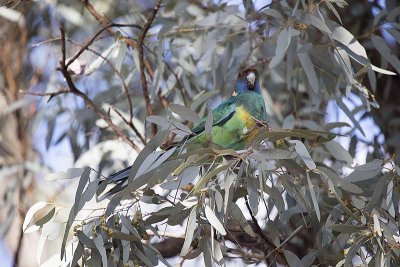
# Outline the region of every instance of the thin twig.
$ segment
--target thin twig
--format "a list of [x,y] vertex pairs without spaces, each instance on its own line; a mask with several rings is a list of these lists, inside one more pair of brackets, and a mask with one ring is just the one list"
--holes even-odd
[[[110,20],[106,17],[100,14],[89,1],[90,0],[80,0],[83,5],[88,11],[102,26],[106,27],[110,22]],[[124,42],[130,47],[133,49],[137,49],[137,43],[131,38],[125,37],[121,37]],[[144,63],[147,71],[152,81],[154,78],[154,71],[152,68],[150,63],[145,59],[144,58]],[[108,32],[113,35],[115,35],[115,31],[111,28],[107,28]],[[126,96],[130,99],[127,101],[131,101],[130,96]]]
[[264,254],[252,252],[246,251],[240,250],[242,249],[237,249],[226,247],[225,248],[227,253],[230,253],[238,255],[238,256],[248,260],[252,261],[256,263],[262,262],[265,258]]
[[119,115],[119,116],[124,122],[130,126],[130,127],[135,133],[144,145],[146,145],[146,142],[144,138],[138,130],[134,125],[132,121],[127,121],[123,115],[114,107],[112,107],[113,111]]
[[[138,50],[140,67],[141,80],[144,97],[146,105],[147,114],[148,116],[153,115],[153,112],[150,100],[146,77],[145,72],[144,51],[144,47],[143,45],[145,37],[152,24],[159,9],[161,4],[162,0],[158,0],[155,6],[152,11],[148,17],[146,22],[141,33],[137,42],[137,46]],[[155,124],[152,124],[152,135],[154,136],[156,133],[157,129]]]
[[133,141],[129,139],[127,135],[122,132],[112,121],[108,115],[102,110],[96,106],[92,100],[84,93],[77,88],[72,80],[67,68],[66,63],[66,53],[65,42],[66,44],[65,35],[65,30],[62,24],[60,28],[61,34],[61,43],[62,59],[60,62],[60,66],[56,69],[61,72],[65,79],[69,88],[69,92],[83,99],[87,106],[93,110],[97,115],[105,121],[114,132],[134,149],[137,151],[140,151],[140,149]]
[[[90,4],[88,0],[81,0],[81,1],[84,6],[94,18],[98,21],[99,21],[102,26],[106,26],[108,22],[105,17],[98,13],[96,9],[94,8],[92,4]],[[114,34],[114,32],[110,29],[108,29],[110,33]]]
[[[87,50],[95,54],[100,57],[105,61],[106,61],[109,66],[113,69],[114,73],[120,78],[125,94],[128,101],[129,111],[130,118],[129,120],[130,124],[132,124],[133,116],[133,107],[132,100],[129,94],[129,89],[121,72],[116,69],[110,61],[109,59],[101,55],[101,54],[94,50],[90,48],[87,48]],[[79,46],[80,45],[76,43],[71,40],[69,41],[74,44]]]
[[53,97],[62,94],[68,93],[71,91],[67,88],[64,88],[54,92],[32,92],[21,90],[20,89],[19,93],[29,95],[35,96],[39,96],[43,97],[44,96],[48,96]]
[[257,220],[254,216],[251,210],[248,200],[247,196],[245,196],[245,203],[248,210],[250,214],[252,221],[254,224],[256,233],[270,246],[273,248],[276,248],[275,244],[273,244],[270,240],[264,233],[259,225]]
[[188,107],[188,105],[189,105],[184,92],[184,87],[180,81],[179,77],[178,76],[175,72],[173,68],[167,63],[165,59],[163,60],[165,64],[170,71],[174,76],[177,82],[177,86],[182,96],[182,99],[184,103],[184,105]]
[[96,33],[90,40],[86,42],[76,54],[70,59],[68,61],[65,66],[68,68],[69,65],[71,64],[94,42],[99,35],[109,28],[116,27],[133,27],[138,29],[142,29],[141,28],[139,25],[135,24],[124,24],[112,23],[110,24],[105,26]]
[[[174,70],[166,61],[164,57],[163,58],[163,62],[167,67],[170,72],[175,76],[177,83],[178,90],[179,90],[182,96],[182,99],[186,107],[187,105],[188,107],[188,102],[184,93],[184,87],[181,82],[178,76]],[[163,96],[162,95],[160,89],[157,94],[159,98],[162,103],[162,104],[166,109],[169,105],[168,100]],[[144,46],[147,50],[148,51],[157,58],[158,56],[152,49],[145,44],[143,44]]]

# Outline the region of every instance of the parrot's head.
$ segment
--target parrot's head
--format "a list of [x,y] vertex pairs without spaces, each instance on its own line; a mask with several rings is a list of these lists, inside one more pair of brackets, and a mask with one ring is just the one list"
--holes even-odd
[[260,93],[260,87],[258,77],[258,73],[256,69],[252,68],[249,68],[242,71],[238,74],[238,76],[235,87],[235,93],[237,94],[242,93],[248,91],[254,91],[258,93]]

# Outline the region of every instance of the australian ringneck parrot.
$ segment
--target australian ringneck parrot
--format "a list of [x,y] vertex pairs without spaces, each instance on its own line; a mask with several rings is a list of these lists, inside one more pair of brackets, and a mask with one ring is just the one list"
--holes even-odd
[[[237,150],[242,150],[247,146],[253,137],[257,134],[258,130],[256,126],[258,122],[266,122],[267,118],[265,103],[263,98],[260,93],[260,86],[258,78],[258,73],[256,69],[250,68],[239,73],[236,81],[234,95],[224,101],[212,111],[213,119],[212,127],[210,133],[205,133],[205,128],[207,117],[203,118],[200,122],[194,125],[192,129],[193,134],[184,139],[180,144],[185,145],[188,149],[202,147],[213,147],[226,149],[229,148]],[[107,180],[116,182],[117,181],[126,180],[129,175],[130,167],[127,168],[108,177]]]
[[205,133],[205,125],[208,117],[204,118],[191,129],[194,134],[188,141],[190,143],[200,143],[203,147],[208,145],[224,148],[231,148],[237,150],[243,150],[258,130],[255,126],[257,122],[266,122],[266,110],[264,100],[260,93],[260,86],[258,78],[258,72],[254,69],[250,68],[239,73],[236,83],[234,95],[223,102],[212,111],[213,119],[213,124],[210,134]]

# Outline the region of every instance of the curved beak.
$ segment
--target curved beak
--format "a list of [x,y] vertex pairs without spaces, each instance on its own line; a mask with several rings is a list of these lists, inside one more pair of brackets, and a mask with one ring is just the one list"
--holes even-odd
[[251,72],[251,73],[248,74],[246,78],[247,80],[251,85],[252,86],[254,85],[256,78],[255,74]]

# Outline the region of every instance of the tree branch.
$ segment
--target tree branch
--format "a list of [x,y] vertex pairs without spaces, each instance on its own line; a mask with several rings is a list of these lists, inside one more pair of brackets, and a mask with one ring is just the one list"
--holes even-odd
[[37,96],[42,96],[40,97],[46,96],[50,96],[50,98],[49,100],[53,97],[58,95],[68,93],[70,92],[69,88],[64,88],[54,92],[32,92],[21,90],[18,92],[20,93],[28,95]]
[[253,223],[255,228],[256,233],[271,247],[274,248],[276,248],[275,244],[271,241],[270,240],[264,233],[259,225],[257,220],[252,213],[251,209],[249,205],[247,196],[245,196],[245,203],[247,208],[249,212]]
[[[148,116],[153,115],[153,112],[150,99],[149,94],[145,72],[144,51],[144,47],[143,45],[145,37],[152,24],[159,9],[161,4],[162,0],[158,0],[150,15],[149,15],[137,42],[137,46],[138,50],[140,67],[141,80],[146,107],[147,113]],[[155,124],[152,124],[152,135],[156,134],[157,129]]]
[[116,134],[133,148],[137,151],[140,151],[139,147],[133,142],[129,139],[127,135],[122,132],[112,121],[108,115],[102,110],[96,106],[92,100],[84,93],[77,88],[72,80],[71,76],[68,72],[68,69],[66,65],[66,53],[65,42],[66,44],[65,35],[65,30],[62,24],[60,28],[61,34],[61,44],[62,58],[60,62],[60,66],[56,69],[61,72],[65,79],[69,88],[69,92],[83,99],[86,105],[94,111],[99,117],[103,119]]
[[[100,14],[89,1],[90,0],[80,0],[83,5],[88,11],[101,25],[105,27],[109,24],[109,20],[105,17]],[[145,59],[144,60],[144,64],[149,75],[152,80],[154,79],[154,72],[149,62]],[[130,38],[122,37],[126,44],[132,48],[136,50],[138,46],[137,43]],[[116,33],[114,32],[110,27],[106,29],[113,35]],[[153,129],[156,129],[156,125],[152,125]],[[146,110],[147,108],[147,103],[146,105]],[[160,4],[157,9],[158,10]],[[140,29],[143,29],[140,27],[139,25]],[[149,27],[151,26],[150,24]]]
[[76,54],[70,59],[68,61],[65,66],[68,68],[69,65],[71,64],[94,42],[98,36],[106,30],[113,27],[131,27],[139,29],[141,29],[141,27],[139,25],[135,24],[124,24],[112,23],[110,24],[105,26],[96,33],[90,40],[86,42]]
[[135,133],[144,145],[146,145],[146,141],[143,136],[142,136],[138,130],[134,125],[132,121],[127,121],[123,115],[114,107],[112,107],[113,111],[116,112],[123,121],[130,126],[130,127]]

